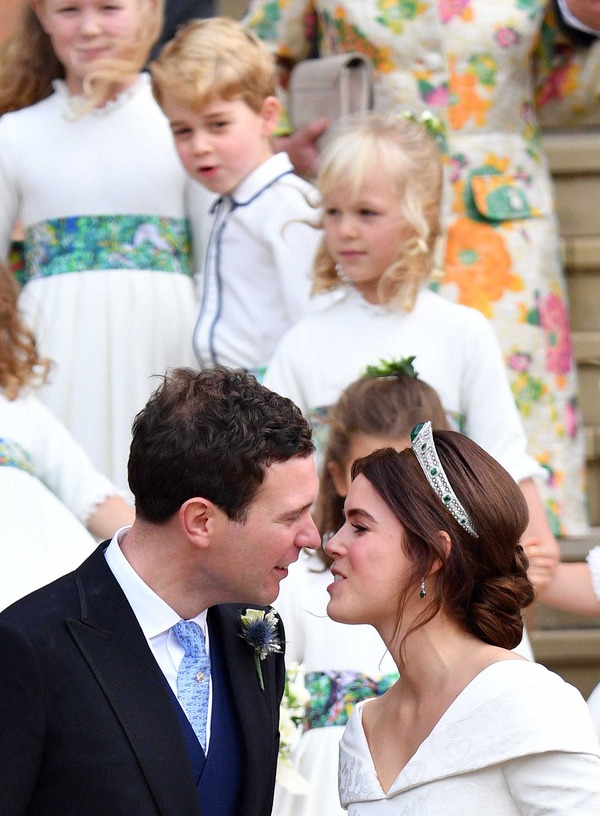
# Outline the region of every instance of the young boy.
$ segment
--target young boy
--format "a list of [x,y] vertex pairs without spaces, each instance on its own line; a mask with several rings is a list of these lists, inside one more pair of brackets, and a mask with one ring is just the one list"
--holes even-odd
[[243,368],[261,377],[279,339],[287,329],[309,311],[310,271],[321,232],[306,222],[315,222],[318,197],[313,187],[295,174],[287,154],[273,152],[272,136],[280,115],[280,105],[275,95],[275,63],[265,45],[231,19],[220,17],[194,21],[182,28],[151,65],[153,94],[170,122],[178,154],[187,172],[218,197],[211,206],[212,227],[207,244],[200,292],[201,307],[194,337],[194,349],[202,368],[218,364]]

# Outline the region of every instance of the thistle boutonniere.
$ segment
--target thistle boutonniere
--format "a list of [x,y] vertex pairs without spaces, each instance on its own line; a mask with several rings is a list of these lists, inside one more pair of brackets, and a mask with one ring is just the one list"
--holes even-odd
[[265,691],[261,662],[271,653],[277,653],[282,651],[280,642],[277,635],[278,618],[274,611],[267,612],[255,609],[247,609],[245,614],[240,616],[242,628],[241,636],[251,647],[254,651],[255,666],[261,690]]

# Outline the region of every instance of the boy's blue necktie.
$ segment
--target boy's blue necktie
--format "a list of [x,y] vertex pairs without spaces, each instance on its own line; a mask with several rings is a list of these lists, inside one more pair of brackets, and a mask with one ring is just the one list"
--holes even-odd
[[195,622],[181,620],[172,628],[185,652],[178,671],[177,680],[177,697],[188,718],[205,754],[206,752],[206,733],[209,699],[210,671],[210,661],[206,652],[203,632]]

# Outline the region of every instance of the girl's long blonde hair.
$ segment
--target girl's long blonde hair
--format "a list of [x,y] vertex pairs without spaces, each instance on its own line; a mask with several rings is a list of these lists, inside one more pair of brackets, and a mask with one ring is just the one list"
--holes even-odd
[[[440,214],[442,183],[442,160],[438,145],[422,123],[396,113],[388,114],[373,113],[350,119],[342,125],[324,150],[320,161],[316,184],[323,198],[341,185],[349,185],[356,198],[364,181],[376,172],[388,179],[399,201],[403,221],[412,234],[408,237],[396,262],[384,272],[379,282],[378,291],[380,301],[408,311],[412,309],[420,287],[433,270],[433,252],[440,230]],[[324,238],[317,252],[313,272],[313,293],[329,290],[343,284]]]
[[4,265],[0,263],[0,387],[9,400],[15,399],[26,385],[45,381],[49,367],[49,361],[39,356],[34,336],[21,319],[17,306],[18,286],[10,270]]
[[[31,5],[27,2],[13,35],[0,48],[0,115],[29,106],[51,95],[54,80],[65,78],[65,70],[54,52],[49,35],[44,30]],[[144,67],[153,44],[158,38],[162,27],[164,0],[136,0],[139,5],[140,19],[137,39],[124,48],[124,58],[99,61],[98,69],[86,78],[84,84],[85,102],[76,112],[83,113],[102,104],[113,95],[115,89],[135,75]]]

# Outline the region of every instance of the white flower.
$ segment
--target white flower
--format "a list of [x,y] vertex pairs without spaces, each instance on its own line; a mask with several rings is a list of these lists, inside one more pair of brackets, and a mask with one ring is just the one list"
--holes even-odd
[[280,742],[277,772],[277,781],[284,787],[296,794],[305,794],[308,788],[308,781],[293,767],[292,758],[292,752],[301,735],[306,705],[311,697],[304,684],[304,673],[298,663],[291,663],[286,670],[286,681],[280,708]]

